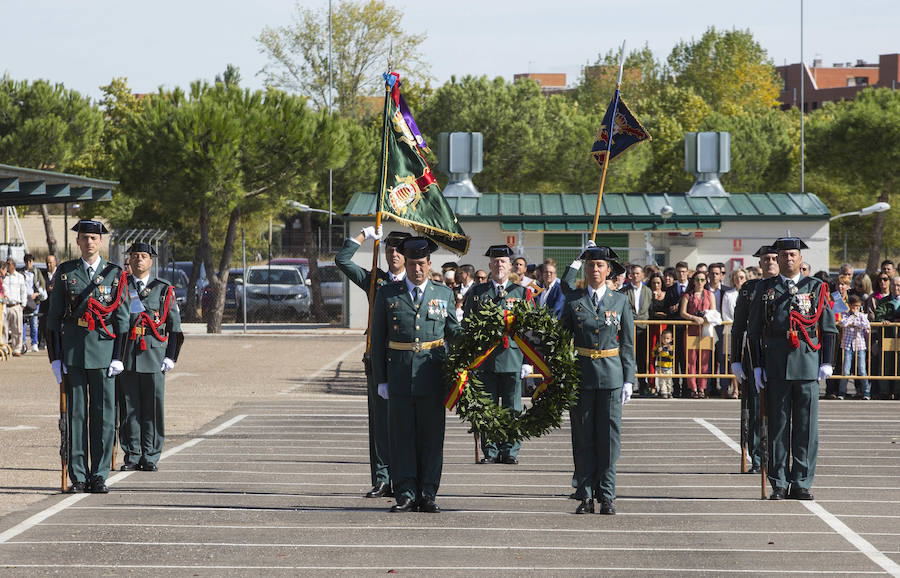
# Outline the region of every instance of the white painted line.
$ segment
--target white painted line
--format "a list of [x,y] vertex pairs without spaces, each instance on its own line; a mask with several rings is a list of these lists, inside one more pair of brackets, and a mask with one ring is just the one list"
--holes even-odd
[[[334,366],[338,365],[353,353],[357,353],[359,349],[365,347],[365,340],[346,351],[341,355],[333,360],[329,363],[321,367],[311,375],[304,381],[288,389],[279,392],[279,395],[284,395],[292,393],[297,390],[306,386],[319,377]],[[361,381],[365,382],[365,377],[363,376]]]
[[213,436],[233,425],[248,417],[247,413],[237,416],[202,434],[204,436]]
[[11,539],[26,531],[59,512],[80,501],[88,497],[91,494],[76,494],[67,497],[60,501],[56,504],[30,517],[18,524],[0,534],[0,544],[6,543]]
[[812,501],[803,501],[802,504],[809,510],[821,519],[840,535],[880,567],[893,576],[900,576],[900,564],[895,562],[877,549],[873,545],[851,529],[820,505]]
[[15,425],[17,426],[0,426],[0,431],[14,431],[31,430],[38,429],[37,426]]
[[[851,529],[820,505],[810,501],[800,501],[803,505],[841,536],[880,567],[893,576],[900,576],[900,565],[875,548],[872,544]],[[704,420],[696,418],[696,421],[708,429],[728,446],[737,452],[741,452],[740,446],[719,430]],[[887,476],[848,476],[839,477],[889,477]]]

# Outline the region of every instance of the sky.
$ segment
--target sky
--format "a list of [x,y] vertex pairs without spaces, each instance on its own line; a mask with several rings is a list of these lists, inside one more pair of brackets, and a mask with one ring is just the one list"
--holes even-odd
[[[582,67],[625,41],[630,49],[647,44],[658,58],[665,58],[678,41],[699,38],[708,27],[749,29],[776,65],[800,62],[800,0],[541,0],[386,0],[404,12],[403,27],[409,31],[429,35],[420,50],[438,87],[453,76],[484,75],[512,78],[515,73],[566,72],[569,85],[576,83]],[[229,63],[239,67],[245,87],[263,88],[259,70],[267,63],[255,39],[265,27],[289,25],[296,10],[292,0],[159,0],[141,3],[123,0],[0,0],[0,19],[4,34],[0,47],[0,71],[17,80],[48,79],[97,99],[102,92],[98,88],[118,76],[127,77],[132,91],[141,93],[188,85],[196,79],[213,80]],[[807,64],[820,57],[828,67],[836,62],[877,62],[879,54],[900,52],[900,0],[804,0],[804,58]],[[328,0],[300,0],[296,5],[327,10]]]

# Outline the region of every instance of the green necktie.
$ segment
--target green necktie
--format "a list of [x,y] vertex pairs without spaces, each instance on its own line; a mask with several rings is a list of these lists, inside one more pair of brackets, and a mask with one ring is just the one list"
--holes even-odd
[[415,286],[414,291],[414,304],[418,307],[421,303],[421,301],[423,293],[421,288]]

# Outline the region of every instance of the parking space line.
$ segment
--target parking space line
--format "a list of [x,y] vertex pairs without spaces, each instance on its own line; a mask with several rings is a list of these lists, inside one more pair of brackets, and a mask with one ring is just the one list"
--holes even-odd
[[312,382],[334,366],[338,365],[353,353],[357,353],[359,349],[365,347],[365,342],[363,341],[352,347],[330,362],[322,366],[302,382],[288,389],[280,391],[277,395],[284,395],[289,394],[312,383]]

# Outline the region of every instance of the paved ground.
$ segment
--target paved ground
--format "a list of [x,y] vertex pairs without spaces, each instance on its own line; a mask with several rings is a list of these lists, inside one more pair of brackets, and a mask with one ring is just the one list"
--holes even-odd
[[[821,407],[821,447],[814,502],[761,502],[759,477],[739,474],[737,402],[728,400],[636,400],[626,406],[616,516],[573,516],[575,502],[567,499],[572,465],[569,428],[524,443],[519,466],[474,465],[473,439],[454,416],[448,416],[443,483],[438,498],[443,514],[389,514],[390,499],[363,499],[368,483],[366,424],[358,337],[298,338],[195,338],[169,389],[169,407],[183,424],[197,422],[196,427],[172,429],[159,473],[119,473],[112,477],[110,495],[53,496],[52,420],[34,418],[36,455],[30,458],[47,481],[31,503],[0,518],[0,569],[14,575],[58,573],[89,575],[373,575],[393,572],[408,575],[573,575],[900,574],[900,405],[895,402],[822,402]],[[19,430],[0,431],[0,465],[5,466]],[[228,369],[214,370],[224,359],[233,360]]]

